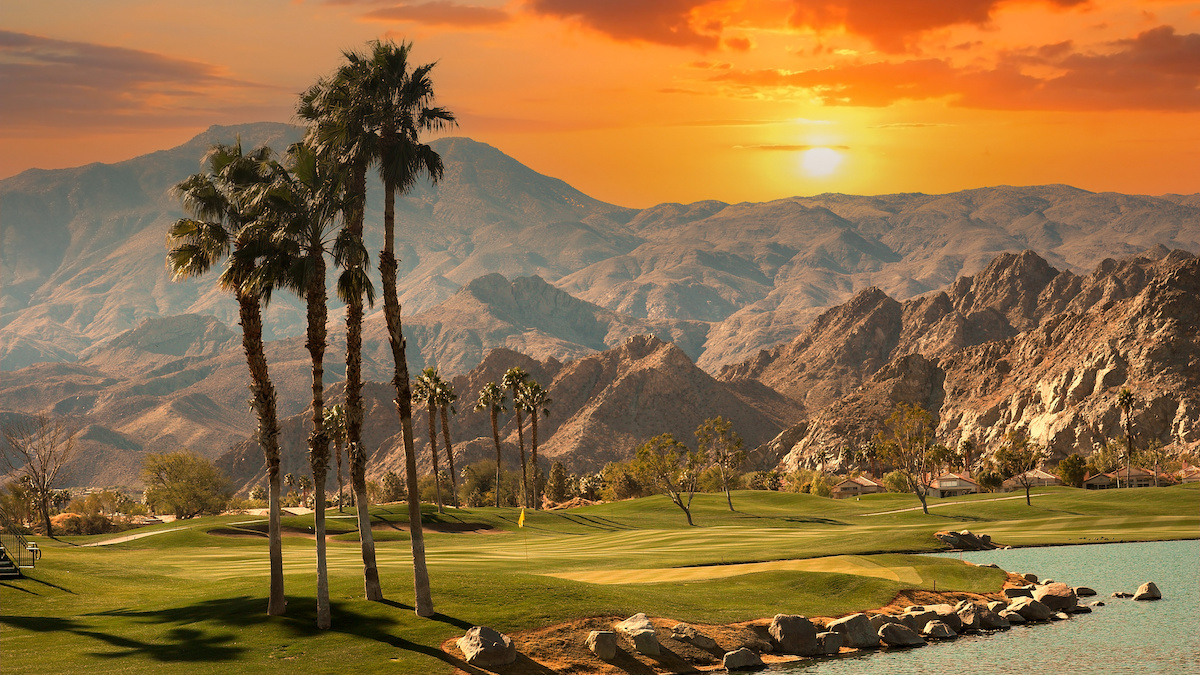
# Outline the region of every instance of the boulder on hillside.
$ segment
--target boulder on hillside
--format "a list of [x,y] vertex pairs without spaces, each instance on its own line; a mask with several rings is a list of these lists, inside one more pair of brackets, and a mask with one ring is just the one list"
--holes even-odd
[[[844,643],[844,635],[840,633],[831,631],[818,633],[817,640],[822,654],[829,655],[837,655]],[[878,644],[877,637],[874,643]]]
[[1009,610],[1018,614],[1029,621],[1046,621],[1050,619],[1054,613],[1052,610],[1045,605],[1031,598],[1019,598],[1009,605]]
[[591,631],[586,639],[586,646],[599,658],[606,661],[612,660],[616,657],[617,647],[617,637],[614,631]]
[[481,626],[474,626],[466,634],[457,641],[458,648],[463,652],[466,662],[472,665],[486,668],[511,664],[516,660],[516,646],[509,637],[489,627]]
[[817,641],[817,630],[814,624],[807,618],[801,615],[790,615],[778,614],[773,619],[768,629],[775,651],[788,654],[806,656],[817,655],[821,653],[820,647]]
[[717,643],[712,638],[699,632],[692,625],[680,623],[676,625],[672,628],[672,638],[692,645],[698,648],[708,650],[717,648]]
[[1032,598],[1053,610],[1068,610],[1077,605],[1077,597],[1073,589],[1066,584],[1056,582],[1039,586],[1033,593]]
[[877,629],[872,627],[872,623],[866,614],[859,613],[830,622],[826,628],[830,631],[843,634],[843,642],[846,646],[858,649],[877,648],[879,644]]
[[905,625],[901,624],[886,624],[880,628],[878,632],[880,639],[886,646],[893,647],[911,647],[924,645],[925,641],[917,632],[912,630]]
[[1133,596],[1133,599],[1138,601],[1149,600],[1158,600],[1162,598],[1161,593],[1156,585],[1152,582],[1147,582],[1140,586]]
[[722,667],[729,671],[753,670],[765,668],[765,665],[758,654],[747,648],[744,647],[737,650],[726,653],[722,660]]

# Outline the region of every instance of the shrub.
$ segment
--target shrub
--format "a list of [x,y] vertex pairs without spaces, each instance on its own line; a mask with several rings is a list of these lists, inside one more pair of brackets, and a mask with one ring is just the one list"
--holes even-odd
[[780,490],[783,484],[783,478],[778,471],[772,470],[770,471],[757,471],[750,474],[747,478],[747,484],[750,490],[765,490],[776,491]]
[[881,482],[888,492],[903,493],[911,492],[908,476],[904,473],[900,471],[892,471],[885,475]]

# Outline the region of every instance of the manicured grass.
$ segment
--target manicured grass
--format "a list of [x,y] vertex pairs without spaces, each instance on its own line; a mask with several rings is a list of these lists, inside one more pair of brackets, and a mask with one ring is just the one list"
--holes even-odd
[[[1200,530],[1200,486],[1091,492],[1061,488],[1038,490],[1030,507],[1021,499],[992,501],[1010,495],[976,495],[930,510],[879,514],[918,505],[911,495],[873,495],[857,501],[834,501],[806,495],[757,492],[734,493],[735,512],[729,512],[721,495],[698,495],[691,529],[675,506],[663,496],[557,512],[527,512],[525,529],[515,527],[520,510],[484,508],[426,512],[426,523],[480,523],[492,533],[426,533],[437,618],[421,619],[413,614],[408,534],[405,505],[374,507],[379,562],[387,603],[362,601],[361,561],[354,518],[328,518],[334,630],[316,631],[314,591],[312,516],[285,518],[285,572],[290,607],[286,617],[266,618],[267,563],[265,538],[254,535],[265,519],[233,515],[150,527],[142,531],[182,529],[110,546],[77,546],[112,536],[40,540],[46,555],[24,580],[0,582],[0,659],[5,664],[26,664],[40,672],[79,672],[98,668],[115,673],[182,672],[449,672],[453,669],[438,646],[476,623],[512,632],[590,616],[624,616],[640,611],[690,622],[732,622],[788,612],[828,616],[881,606],[907,587],[986,592],[999,589],[1001,572],[908,553],[941,549],[931,533],[939,529],[970,529],[1014,545],[1191,538]],[[839,555],[860,557],[747,567],[748,572],[722,576],[671,568],[814,558]],[[632,574],[640,583],[586,583],[614,569]],[[676,580],[651,584],[655,575]],[[241,532],[236,538],[210,531]]]

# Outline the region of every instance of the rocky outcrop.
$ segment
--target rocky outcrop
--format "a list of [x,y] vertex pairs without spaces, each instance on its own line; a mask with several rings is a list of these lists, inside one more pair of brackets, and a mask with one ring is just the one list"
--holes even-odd
[[683,623],[675,625],[672,629],[672,638],[692,645],[701,649],[708,650],[717,649],[717,642],[710,637],[696,630],[693,626]]
[[936,538],[955,550],[973,551],[982,550],[993,550],[999,547],[991,541],[989,534],[977,535],[966,530],[960,532],[946,531],[940,531],[933,534]]
[[873,628],[871,622],[866,614],[858,613],[830,622],[827,626],[828,631],[843,634],[845,646],[861,649],[878,647],[879,643],[877,629]]
[[1043,604],[1050,609],[1054,611],[1070,610],[1077,605],[1076,591],[1066,584],[1057,582],[1042,585],[1036,588],[1032,594],[1033,599]]
[[1054,611],[1049,608],[1045,605],[1031,598],[1019,598],[1009,605],[1009,611],[1016,613],[1028,621],[1047,621],[1054,615]]
[[724,654],[722,661],[722,667],[728,671],[735,671],[754,670],[761,669],[765,667],[764,663],[757,653],[747,648],[743,647],[736,650]]
[[616,656],[617,650],[617,638],[616,633],[609,631],[590,631],[588,636],[585,642],[590,651],[602,660],[609,661],[613,660]]
[[1152,582],[1147,582],[1140,586],[1137,591],[1133,594],[1133,599],[1141,601],[1144,600],[1158,600],[1162,598],[1161,593],[1156,585]]
[[[1055,271],[1033,253],[1000,256],[979,275],[961,278],[943,295],[904,302],[894,349],[878,367],[862,370],[861,384],[819,410],[764,447],[780,457],[782,467],[812,466],[823,452],[838,458],[832,465],[843,470],[840,448],[861,446],[877,433],[898,402],[919,404],[936,414],[939,437],[950,446],[971,437],[983,456],[995,449],[1006,431],[1021,428],[1050,449],[1049,467],[1071,452],[1087,452],[1120,432],[1120,413],[1114,402],[1117,391],[1127,387],[1141,400],[1133,422],[1146,435],[1176,449],[1200,448],[1200,342],[1184,326],[1200,322],[1200,262],[1188,252],[1157,250],[1120,261],[1106,260],[1085,276]],[[724,377],[770,377],[772,381],[786,381],[786,359],[777,358],[726,370]],[[853,326],[856,317],[848,304],[829,314],[838,326]],[[877,314],[864,309],[857,318],[865,321]],[[800,380],[805,372],[796,367],[793,378]],[[803,339],[788,347],[798,349]]]
[[800,615],[789,615],[779,614],[774,617],[768,628],[769,634],[775,651],[787,654],[806,656],[820,654],[822,650],[817,640],[817,627],[807,618]]
[[465,660],[469,664],[486,668],[511,664],[516,660],[517,651],[514,643],[508,636],[500,633],[489,627],[475,626],[456,642],[458,648],[463,652]]
[[892,647],[912,647],[924,645],[925,641],[917,632],[902,624],[889,623],[882,626],[878,632],[880,640],[887,646]]
[[617,631],[627,636],[633,644],[635,650],[639,653],[649,656],[658,656],[661,652],[661,648],[651,621],[644,613],[638,613],[615,625]]

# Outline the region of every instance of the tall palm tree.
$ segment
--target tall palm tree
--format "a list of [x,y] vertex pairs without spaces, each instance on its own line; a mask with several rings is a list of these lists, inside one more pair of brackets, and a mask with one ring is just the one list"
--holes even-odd
[[233,145],[214,144],[206,155],[207,171],[193,175],[175,186],[174,191],[191,217],[177,220],[169,230],[167,263],[175,279],[194,277],[205,273],[222,258],[227,258],[226,266],[219,279],[219,286],[233,293],[238,303],[239,317],[250,380],[251,402],[258,419],[257,437],[265,459],[269,490],[269,526],[270,591],[267,611],[268,615],[283,615],[286,610],[283,582],[282,547],[280,532],[280,443],[275,390],[269,374],[262,337],[262,306],[269,301],[272,286],[262,277],[256,289],[247,283],[264,248],[249,225],[255,217],[249,208],[252,189],[266,181],[265,165],[272,152],[264,146],[245,154],[239,141]]
[[552,403],[547,391],[535,381],[529,380],[521,385],[519,392],[519,408],[530,414],[531,428],[531,455],[533,479],[532,503],[533,509],[541,509],[541,486],[538,477],[539,472],[538,459],[538,421],[539,413],[548,416],[550,412],[549,407]]
[[343,512],[343,487],[344,483],[342,453],[345,441],[345,417],[341,404],[336,404],[325,410],[324,427],[326,433],[333,444],[337,470],[338,492],[338,507],[339,513]]
[[503,389],[493,381],[486,383],[479,393],[477,401],[474,406],[475,411],[489,410],[491,424],[496,453],[496,470],[495,507],[500,508],[500,488],[502,465],[501,447],[498,422],[498,414],[505,412],[506,395]]
[[457,414],[455,403],[458,397],[449,381],[441,380],[440,385],[437,390],[437,400],[440,414],[443,438],[451,481],[451,503],[458,508],[460,504],[457,488],[457,476],[454,461],[454,455],[450,437],[449,414]]
[[[342,198],[346,177],[343,167],[327,156],[321,156],[309,145],[298,143],[289,148],[286,166],[274,164],[273,178],[256,202],[262,215],[259,221],[274,245],[265,267],[306,301],[307,327],[306,345],[312,364],[311,432],[308,439],[310,464],[315,492],[314,510],[317,563],[317,624],[324,630],[331,626],[325,536],[325,485],[328,468],[330,438],[325,429],[326,415],[324,403],[323,360],[327,338],[326,255],[332,255],[336,263],[365,257],[365,250],[355,250],[355,241],[349,236],[338,236],[337,216],[342,211]],[[346,268],[338,281],[338,289],[351,288],[370,281],[354,277],[363,271],[354,265]],[[338,455],[340,495],[340,448]]]
[[512,398],[518,435],[519,454],[520,458],[522,478],[521,487],[521,505],[527,508],[530,504],[528,486],[527,466],[524,442],[524,435],[522,409],[520,405],[519,389],[530,377],[528,373],[518,366],[508,369],[503,377],[502,386],[509,390]]
[[427,366],[415,380],[412,387],[412,399],[414,403],[425,403],[427,411],[430,448],[435,489],[437,509],[439,513],[444,512],[443,501],[441,496],[439,470],[437,452],[437,436],[436,425],[438,405],[438,397],[437,390],[440,386],[441,380],[436,368]]
[[1126,464],[1127,468],[1126,487],[1131,487],[1131,469],[1134,451],[1132,428],[1132,409],[1136,402],[1136,398],[1132,392],[1127,388],[1123,388],[1119,393],[1117,397],[1117,404],[1124,412],[1123,428],[1126,439]]
[[[365,212],[366,176],[369,167],[378,154],[378,139],[361,85],[367,71],[354,52],[346,52],[347,63],[340,67],[333,77],[321,79],[301,95],[297,115],[311,123],[305,140],[321,155],[329,157],[346,167],[348,172],[342,209],[345,237],[353,254],[343,261],[343,269],[355,271],[350,277],[356,281],[338,292],[346,297],[346,339],[347,347],[344,398],[348,457],[358,519],[366,599],[374,601],[383,600],[370,521],[365,476],[367,451],[362,442],[363,407],[361,361],[363,303],[374,304],[374,289],[367,281],[368,257],[362,243]],[[420,534],[418,525],[413,531],[414,549]],[[421,561],[423,565],[423,540]]]

